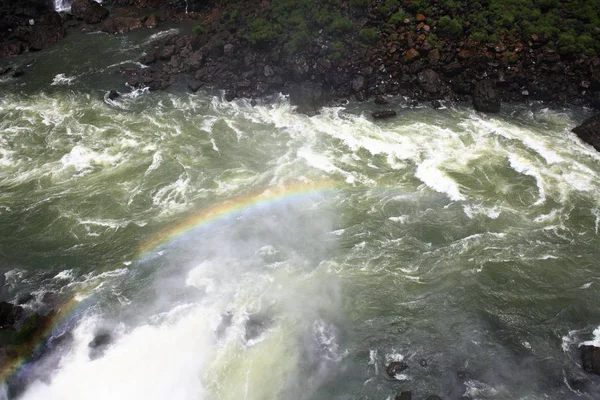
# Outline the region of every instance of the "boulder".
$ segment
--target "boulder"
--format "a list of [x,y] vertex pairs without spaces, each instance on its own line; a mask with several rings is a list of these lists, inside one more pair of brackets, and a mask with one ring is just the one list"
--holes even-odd
[[359,92],[363,90],[365,87],[365,79],[363,76],[359,75],[352,81],[352,88],[355,92]]
[[29,49],[34,51],[43,49],[61,40],[65,37],[65,31],[62,24],[62,17],[56,12],[44,16],[40,22],[32,27],[29,39]]
[[473,104],[474,108],[478,111],[489,113],[495,113],[499,112],[501,107],[501,103],[498,95],[494,87],[494,83],[490,80],[484,80],[476,83],[473,95]]
[[14,69],[12,75],[10,75],[14,78],[17,78],[25,74],[24,70],[22,68],[18,67]]
[[408,364],[398,361],[394,361],[389,364],[386,368],[387,373],[390,377],[394,377],[398,374],[404,371],[409,368]]
[[71,6],[71,13],[75,18],[83,20],[89,24],[94,24],[99,23],[108,17],[110,11],[104,7],[97,2],[93,0],[74,0]]
[[389,101],[387,100],[382,96],[377,96],[374,101],[375,104],[380,105],[384,105],[389,104]]
[[325,104],[326,98],[322,85],[308,81],[307,81],[301,84],[292,84],[289,90],[289,98],[291,104],[297,106],[297,111],[304,114],[311,115],[317,114],[319,109]]
[[189,88],[193,93],[197,92],[203,85],[204,84],[200,81],[193,78],[191,78],[187,80],[188,89]]
[[395,397],[395,400],[412,400],[412,393],[409,391],[405,391]]
[[4,301],[0,302],[0,329],[11,328],[19,321],[23,314],[23,308]]
[[133,17],[114,17],[110,18],[103,22],[101,30],[104,32],[111,34],[123,34],[139,28],[143,27],[144,25],[141,19]]
[[89,356],[91,360],[101,357],[108,346],[112,343],[113,339],[111,334],[107,332],[102,332],[97,334],[92,341],[88,344],[89,350]]
[[382,110],[384,111],[380,111],[372,112],[372,114],[373,118],[378,119],[384,119],[394,117],[397,115],[396,111],[390,110]]
[[434,94],[440,91],[441,82],[438,74],[434,70],[430,69],[426,69],[418,74],[418,80],[421,87],[424,91],[430,94]]
[[152,14],[145,20],[144,25],[147,28],[154,28],[158,27],[159,23],[159,19],[157,15],[156,14]]
[[573,129],[572,128],[572,132],[576,134],[581,140],[591,145],[598,151],[600,151],[600,114],[596,114],[586,120],[581,124]]
[[592,373],[600,375],[600,348],[595,346],[589,345],[580,346],[582,364],[583,368],[586,372]]
[[431,395],[427,397],[426,400],[442,400],[442,398],[440,396],[436,395]]
[[112,90],[108,93],[108,97],[110,100],[114,100],[120,97],[120,95],[116,90]]

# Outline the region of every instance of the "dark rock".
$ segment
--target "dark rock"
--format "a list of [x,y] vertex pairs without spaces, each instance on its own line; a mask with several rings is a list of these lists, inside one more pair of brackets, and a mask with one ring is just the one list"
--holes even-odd
[[311,115],[315,115],[324,104],[326,100],[326,96],[322,86],[322,85],[308,81],[301,84],[295,84],[290,87],[289,95],[290,103],[293,105],[297,106],[297,111],[304,114]]
[[[438,109],[442,107],[442,105],[440,101],[438,100],[433,100],[431,103],[431,104],[434,109]],[[425,361],[426,364],[426,360],[421,360],[424,361]]]
[[18,41],[14,41],[4,42],[0,44],[0,58],[6,57],[13,56],[20,54],[23,49],[23,48],[22,44]]
[[229,90],[225,92],[224,99],[229,102],[235,99],[236,97],[235,91],[231,90]]
[[573,129],[572,128],[572,132],[576,134],[582,141],[591,145],[598,151],[600,151],[600,114],[596,114],[586,120],[581,124]]
[[51,308],[53,308],[60,304],[60,298],[58,294],[54,292],[50,291],[49,292],[45,292],[41,300],[43,304]]
[[412,393],[409,391],[403,391],[405,392],[401,392],[401,394],[396,396],[395,399],[396,400],[412,400]]
[[14,78],[17,78],[25,74],[24,70],[22,68],[18,67],[14,69],[12,75],[10,75]]
[[593,346],[589,345],[585,345],[580,347],[581,357],[583,369],[587,372],[595,374],[600,375],[600,348]]
[[163,48],[159,55],[160,59],[165,60],[170,59],[174,53],[175,51],[175,47],[172,45],[168,45]]
[[389,104],[389,101],[387,100],[382,96],[377,96],[374,101],[374,103],[378,105],[382,105]]
[[96,335],[92,341],[88,344],[89,350],[89,356],[91,360],[101,357],[108,346],[112,343],[113,339],[111,333],[103,332]]
[[365,89],[365,79],[363,76],[359,75],[352,81],[352,88],[355,92],[359,92]]
[[[12,67],[11,66],[8,66],[0,68],[0,76],[4,75],[11,71],[12,69]],[[5,281],[5,275],[3,274],[1,274],[0,279],[0,287],[4,285]]]
[[454,61],[442,67],[442,70],[445,76],[449,77],[453,77],[458,75],[463,72],[464,68],[462,64],[458,61]]
[[75,18],[83,20],[89,24],[94,24],[99,23],[109,16],[109,10],[93,0],[74,0],[71,6],[71,13]]
[[500,111],[501,105],[500,99],[494,87],[494,83],[490,80],[485,80],[476,83],[473,95],[473,102],[474,108],[478,111],[489,113],[496,113]]
[[437,93],[440,89],[441,82],[439,77],[437,73],[431,69],[426,69],[418,74],[418,80],[421,87],[425,92],[432,94]]
[[144,22],[144,26],[147,28],[155,28],[159,26],[159,19],[157,15],[155,14],[151,14],[151,15],[147,17],[147,18]]
[[249,341],[259,337],[259,336],[271,326],[272,322],[269,318],[263,315],[251,315],[245,324],[245,340]]
[[372,112],[372,114],[373,118],[378,119],[384,119],[394,117],[397,115],[396,111],[390,110],[383,110],[385,111],[380,111]]
[[457,377],[461,380],[466,380],[471,379],[473,378],[473,374],[469,371],[463,370],[459,371],[457,371]]
[[12,328],[19,321],[23,314],[23,308],[4,301],[0,302],[0,328],[3,329],[8,328]]
[[18,305],[22,305],[28,303],[34,299],[36,297],[32,294],[26,294],[19,296],[17,299],[17,303]]
[[188,87],[191,91],[195,93],[196,92],[203,86],[203,83],[201,81],[191,78],[187,80]]
[[41,50],[61,40],[65,37],[65,31],[62,25],[62,17],[56,12],[45,15],[41,20],[41,21],[32,28],[29,39],[29,50]]
[[111,90],[108,95],[108,97],[110,100],[114,100],[120,97],[120,94],[115,90]]
[[389,364],[386,368],[387,373],[390,377],[394,377],[398,374],[409,368],[408,364],[398,361],[394,361]]
[[427,397],[426,400],[441,400],[443,399],[439,396],[435,395],[431,395]]
[[143,24],[141,19],[133,17],[114,17],[110,18],[103,22],[101,30],[104,32],[111,34],[123,34],[131,31],[143,27]]

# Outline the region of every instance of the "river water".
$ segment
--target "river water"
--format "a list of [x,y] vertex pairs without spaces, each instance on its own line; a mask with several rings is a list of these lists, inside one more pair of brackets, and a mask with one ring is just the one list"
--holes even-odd
[[[374,105],[353,103],[309,117],[295,113],[284,97],[253,106],[246,100],[226,102],[216,93],[189,94],[177,88],[165,93],[139,91],[112,101],[104,96],[121,82],[114,72],[141,54],[145,46],[157,37],[147,30],[120,37],[74,33],[50,50],[18,59],[34,65],[23,81],[4,77],[0,102],[0,269],[8,280],[1,296],[10,302],[27,293],[58,292],[69,304],[68,314],[54,326],[51,336],[71,330],[74,341],[51,356],[53,362],[24,364],[19,370],[37,373],[17,399],[85,399],[389,399],[406,389],[418,400],[435,393],[443,398],[545,399],[598,398],[598,379],[581,372],[577,344],[591,340],[600,322],[599,291],[600,155],[568,132],[589,113],[585,110],[548,108],[542,104],[506,105],[501,114],[489,116],[455,104],[436,111],[426,106],[409,108],[403,99],[391,99],[399,117],[381,122],[369,118]],[[104,351],[90,358],[89,342],[101,332],[110,332],[113,341]],[[391,378],[384,369],[389,362],[403,360],[410,368]],[[587,388],[578,393],[572,382],[586,382]]]

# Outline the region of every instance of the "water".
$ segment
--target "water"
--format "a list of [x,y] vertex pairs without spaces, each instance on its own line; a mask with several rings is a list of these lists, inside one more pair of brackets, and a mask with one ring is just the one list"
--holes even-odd
[[62,11],[66,11],[70,10],[72,1],[68,0],[54,0],[54,5],[55,10],[60,12]]
[[[227,103],[213,93],[188,94],[178,89],[159,93],[137,92],[110,102],[104,94],[112,88],[125,89],[115,72],[141,54],[153,31],[139,31],[130,36],[72,35],[64,42],[39,55],[26,81],[7,79],[0,83],[6,94],[0,100],[0,271],[7,276],[4,299],[51,290],[78,301],[65,323],[74,333],[73,343],[52,356],[57,363],[22,367],[38,374],[19,399],[388,399],[407,389],[418,399],[434,393],[446,398],[546,399],[597,398],[598,379],[582,374],[576,345],[593,339],[600,322],[599,286],[600,156],[568,132],[587,115],[584,109],[550,109],[542,105],[507,105],[499,116],[482,115],[458,104],[441,110],[403,108],[403,99],[393,99],[399,118],[375,123],[368,115],[373,106],[353,103],[344,108],[327,108],[315,118],[296,114],[285,98],[253,106],[245,99]],[[146,242],[206,209],[230,211],[163,246],[142,251]],[[115,339],[100,357],[91,360],[88,344],[98,332],[109,331]],[[296,195],[260,202],[261,193],[296,186]],[[397,377],[386,376],[386,364],[401,359],[410,367]],[[584,377],[589,381],[587,393],[576,393],[570,381]]]

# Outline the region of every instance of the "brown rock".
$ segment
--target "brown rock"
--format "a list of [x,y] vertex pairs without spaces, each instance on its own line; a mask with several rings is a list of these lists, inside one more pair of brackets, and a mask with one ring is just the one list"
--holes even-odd
[[406,52],[404,59],[407,61],[411,61],[417,59],[420,55],[420,54],[416,49],[412,48]]
[[130,17],[114,17],[106,20],[102,25],[101,31],[111,34],[121,34],[126,33],[139,28],[144,27],[141,19]]
[[422,14],[417,14],[416,19],[417,22],[424,22],[426,19],[426,17]]
[[97,2],[93,0],[75,0],[71,6],[71,13],[75,18],[84,20],[87,24],[94,24],[98,23],[107,18],[109,14],[109,10],[105,8]]
[[159,23],[159,20],[156,14],[151,14],[146,20],[143,25],[147,28],[154,28],[158,27]]

